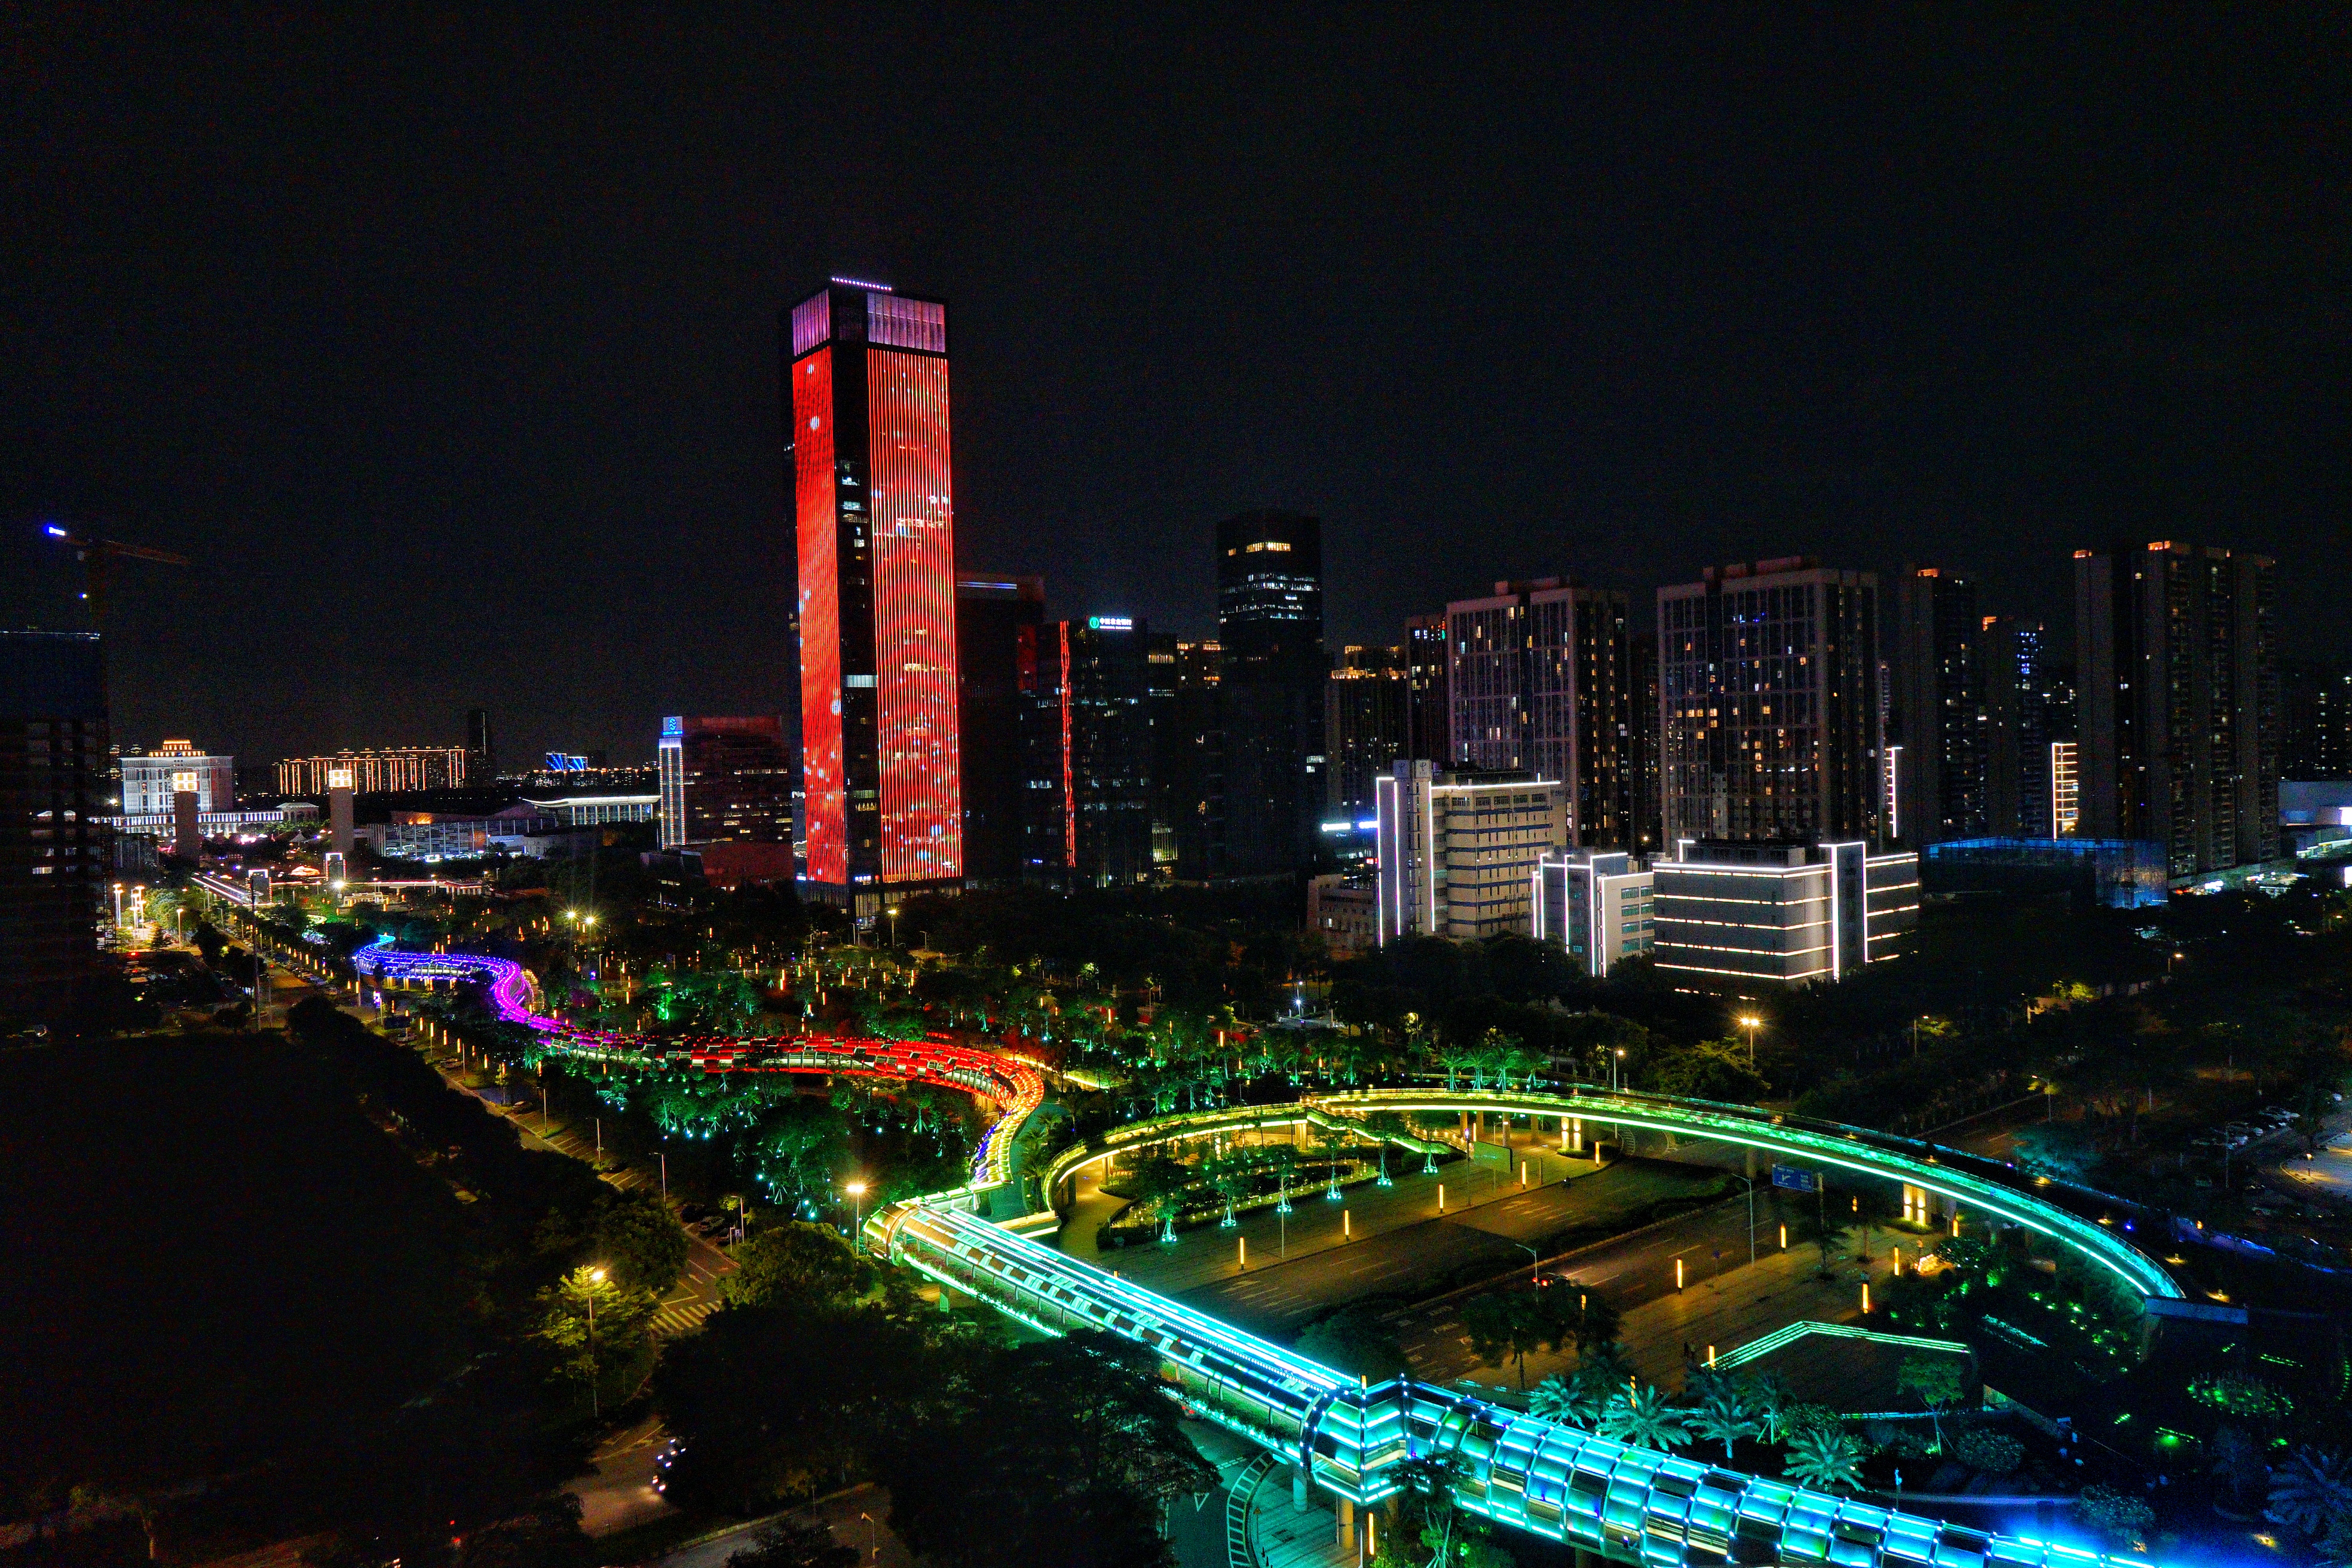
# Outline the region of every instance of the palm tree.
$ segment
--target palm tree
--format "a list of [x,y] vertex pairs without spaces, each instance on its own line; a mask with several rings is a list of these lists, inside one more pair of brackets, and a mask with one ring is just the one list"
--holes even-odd
[[1778,1444],[1788,1436],[1790,1417],[1799,1402],[1786,1383],[1776,1375],[1765,1373],[1748,1382],[1745,1393],[1747,1403],[1757,1412],[1766,1441]]
[[1575,1381],[1560,1374],[1554,1374],[1542,1380],[1529,1392],[1529,1413],[1542,1418],[1581,1426],[1582,1394]]
[[2341,1450],[2320,1447],[2302,1447],[2271,1474],[2265,1517],[2317,1540],[2352,1518],[2352,1463]]
[[1670,1406],[1664,1391],[1654,1385],[1646,1387],[1634,1386],[1616,1394],[1600,1417],[1600,1434],[1614,1441],[1654,1449],[1672,1449],[1685,1445],[1690,1439],[1682,1413]]
[[1727,1380],[1718,1380],[1704,1395],[1686,1419],[1697,1437],[1723,1443],[1727,1466],[1732,1462],[1734,1445],[1740,1439],[1757,1435],[1762,1428],[1757,1415],[1744,1401],[1738,1387]]
[[1790,1441],[1783,1465],[1783,1478],[1802,1486],[1823,1491],[1858,1491],[1861,1488],[1860,1464],[1864,1456],[1859,1442],[1841,1426],[1815,1426],[1795,1435]]

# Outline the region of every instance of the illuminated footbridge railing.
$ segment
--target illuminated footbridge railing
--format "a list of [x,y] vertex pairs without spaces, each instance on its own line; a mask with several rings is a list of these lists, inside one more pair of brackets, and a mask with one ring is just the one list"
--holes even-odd
[[1756,1108],[1627,1093],[1558,1093],[1412,1089],[1349,1091],[1317,1096],[1311,1103],[1330,1110],[1360,1114],[1379,1110],[1522,1114],[1633,1127],[1732,1144],[1857,1173],[1894,1180],[1941,1195],[1962,1210],[2004,1221],[2049,1237],[2115,1274],[2138,1295],[2179,1300],[2185,1293],[2160,1263],[2137,1248],[2117,1227],[2083,1217],[2042,1195],[2034,1180],[1986,1161],[1919,1140],[1790,1117]]
[[[1401,1463],[1425,1456],[1452,1459],[1457,1503],[1489,1519],[1626,1562],[1664,1568],[2123,1568],[2126,1561],[2033,1540],[1991,1534],[1620,1443],[1407,1379],[1371,1387],[964,1211],[1010,1181],[1012,1140],[1045,1096],[1042,1077],[1025,1063],[947,1043],[823,1037],[682,1040],[577,1029],[529,1012],[529,977],[509,961],[468,955],[399,953],[381,943],[356,955],[362,970],[402,980],[487,982],[499,1016],[540,1031],[550,1051],[667,1071],[816,1071],[909,1079],[961,1089],[999,1102],[968,1188],[889,1206],[866,1223],[866,1247],[1045,1331],[1107,1331],[1156,1350],[1171,1390],[1199,1414],[1281,1454],[1323,1489],[1362,1505],[1393,1494]],[[1381,1090],[1316,1097],[1316,1118],[1381,1109],[1502,1111],[1617,1122],[1746,1145],[1918,1185],[2068,1243],[2149,1295],[2180,1294],[2165,1270],[2109,1231],[1923,1143],[1798,1122],[1740,1108],[1642,1097]],[[1098,1154],[1149,1145],[1160,1131],[1112,1132]]]
[[1328,1491],[1364,1505],[1399,1490],[1396,1468],[1410,1458],[1452,1458],[1457,1504],[1492,1520],[1629,1563],[1683,1568],[1777,1564],[1857,1568],[2099,1568],[2123,1561],[2071,1547],[1996,1535],[1617,1442],[1408,1379],[1370,1387],[973,1215],[921,1200],[894,1205],[868,1222],[864,1237],[869,1248],[1049,1332],[1103,1330],[1157,1350],[1165,1381],[1192,1411],[1281,1454]]

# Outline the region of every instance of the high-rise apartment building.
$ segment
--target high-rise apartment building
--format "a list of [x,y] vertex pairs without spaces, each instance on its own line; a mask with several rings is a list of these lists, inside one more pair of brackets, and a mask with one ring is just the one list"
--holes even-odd
[[2282,779],[2300,781],[2338,780],[2352,777],[2352,668],[2339,662],[2299,659],[2279,662],[2281,746],[2280,771]]
[[2279,711],[2273,620],[2273,562],[2266,557],[2179,541],[2076,552],[2076,617],[2081,834],[2090,837],[2147,840],[2163,847],[2169,879],[2177,884],[2272,859],[2278,855]]
[[2043,839],[2053,837],[2050,745],[2058,733],[2046,626],[2040,621],[2011,616],[1983,616],[1978,646],[1983,718],[1984,797],[1987,831],[1996,837]]
[[110,843],[100,819],[107,814],[109,737],[104,662],[97,633],[0,630],[0,1011],[43,1016],[62,1012],[97,974],[99,955],[95,927],[110,863]]
[[173,812],[178,780],[193,775],[197,810],[201,813],[230,812],[235,809],[235,757],[199,753],[188,740],[166,740],[151,753],[123,755],[120,760],[121,816],[130,816]]
[[1988,831],[1985,706],[1979,644],[1982,628],[1974,578],[1945,566],[1906,566],[1897,583],[1894,710],[1902,748],[1895,780],[1904,841],[1920,844],[1982,836]]
[[664,850],[683,844],[735,843],[789,844],[793,841],[792,794],[795,770],[780,717],[763,716],[666,716],[657,742],[657,843]]
[[1633,832],[1627,712],[1631,668],[1627,599],[1622,592],[1578,586],[1558,577],[1522,583],[1496,583],[1491,597],[1449,603],[1447,613],[1451,693],[1451,752],[1463,766],[1500,770],[1528,769],[1562,784],[1569,798],[1574,845],[1626,847]]
[[1637,856],[1649,857],[1663,849],[1659,668],[1657,634],[1653,626],[1635,631],[1628,639],[1630,666],[1626,766],[1630,782],[1631,817],[1630,847]]
[[1019,738],[1024,762],[1022,856],[1024,879],[1063,889],[1130,887],[1149,881],[1154,876],[1151,767],[1154,752],[1148,628],[1126,617],[1097,616],[1083,621],[1051,621],[1023,635]]
[[1450,668],[1447,642],[1447,617],[1441,613],[1410,617],[1406,623],[1405,656],[1410,698],[1406,757],[1431,762],[1441,767],[1451,765]]
[[349,787],[357,793],[402,793],[463,786],[467,777],[468,752],[461,747],[410,747],[340,752],[335,754],[282,760],[277,765],[277,789],[280,795],[321,795],[332,788],[331,774],[349,774]]
[[[1323,837],[1349,838],[1356,823],[1370,819],[1375,782],[1407,751],[1412,703],[1405,649],[1350,645],[1341,648],[1325,688],[1323,751],[1326,758]],[[1349,825],[1347,833],[1334,830],[1341,823]]]
[[1023,647],[1034,647],[1035,634],[1045,622],[1045,585],[1043,577],[966,575],[957,581],[957,639],[964,872],[968,885],[1007,885],[1021,879],[1023,859],[1022,806],[1027,777],[1020,734]]
[[1424,761],[1402,760],[1377,785],[1376,914],[1381,942],[1409,935],[1435,935],[1467,941],[1531,931],[1538,867],[1566,847],[1570,817],[1566,790],[1528,772],[1491,773],[1439,771]]
[[1663,836],[1669,846],[1685,837],[1746,841],[1878,840],[1883,791],[1877,584],[1872,573],[1833,570],[1797,556],[1705,570],[1699,583],[1659,589],[1660,733]]
[[943,302],[901,295],[884,287],[835,279],[792,307],[784,319],[789,452],[794,488],[803,762],[807,820],[806,880],[814,896],[849,906],[861,922],[879,915],[885,892],[961,885],[963,871],[947,310]]

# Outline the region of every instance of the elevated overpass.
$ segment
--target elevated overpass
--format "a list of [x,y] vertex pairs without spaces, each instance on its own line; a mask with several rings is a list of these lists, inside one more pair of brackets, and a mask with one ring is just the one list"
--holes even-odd
[[[2126,1561],[2034,1539],[1990,1533],[1625,1444],[1405,1378],[1370,1386],[1056,1251],[971,1211],[1004,1207],[1012,1140],[1044,1096],[1034,1068],[942,1041],[904,1042],[826,1037],[676,1041],[572,1028],[529,1011],[529,977],[507,961],[455,954],[403,954],[380,944],[361,953],[364,969],[399,983],[487,982],[500,1016],[542,1033],[550,1054],[658,1070],[838,1072],[919,1079],[986,1096],[1000,1106],[969,1186],[888,1206],[866,1222],[865,1247],[1049,1333],[1101,1330],[1153,1348],[1171,1392],[1194,1412],[1284,1456],[1318,1487],[1362,1506],[1399,1490],[1398,1466],[1410,1458],[1451,1460],[1454,1501],[1467,1511],[1624,1563],[1678,1568],[2122,1568]],[[2162,1268],[2119,1236],[1950,1150],[1734,1107],[1642,1096],[1432,1089],[1363,1090],[1317,1098],[1297,1109],[1297,1119],[1352,1118],[1380,1109],[1563,1116],[1706,1137],[1927,1187],[2092,1256],[2144,1295],[2180,1295]],[[1196,1117],[1116,1131],[1078,1162],[1212,1130]]]

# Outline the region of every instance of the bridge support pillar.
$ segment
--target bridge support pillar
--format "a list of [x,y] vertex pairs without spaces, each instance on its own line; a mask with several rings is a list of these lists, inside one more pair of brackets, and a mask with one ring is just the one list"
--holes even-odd
[[1580,1545],[1574,1548],[1574,1568],[1606,1568],[1606,1561],[1598,1553]]
[[1334,1543],[1342,1548],[1352,1545],[1355,1533],[1355,1506],[1350,1500],[1342,1497],[1336,1500],[1337,1522]]
[[1309,1497],[1307,1473],[1304,1468],[1294,1462],[1291,1467],[1291,1481],[1293,1511],[1303,1513],[1309,1510]]

